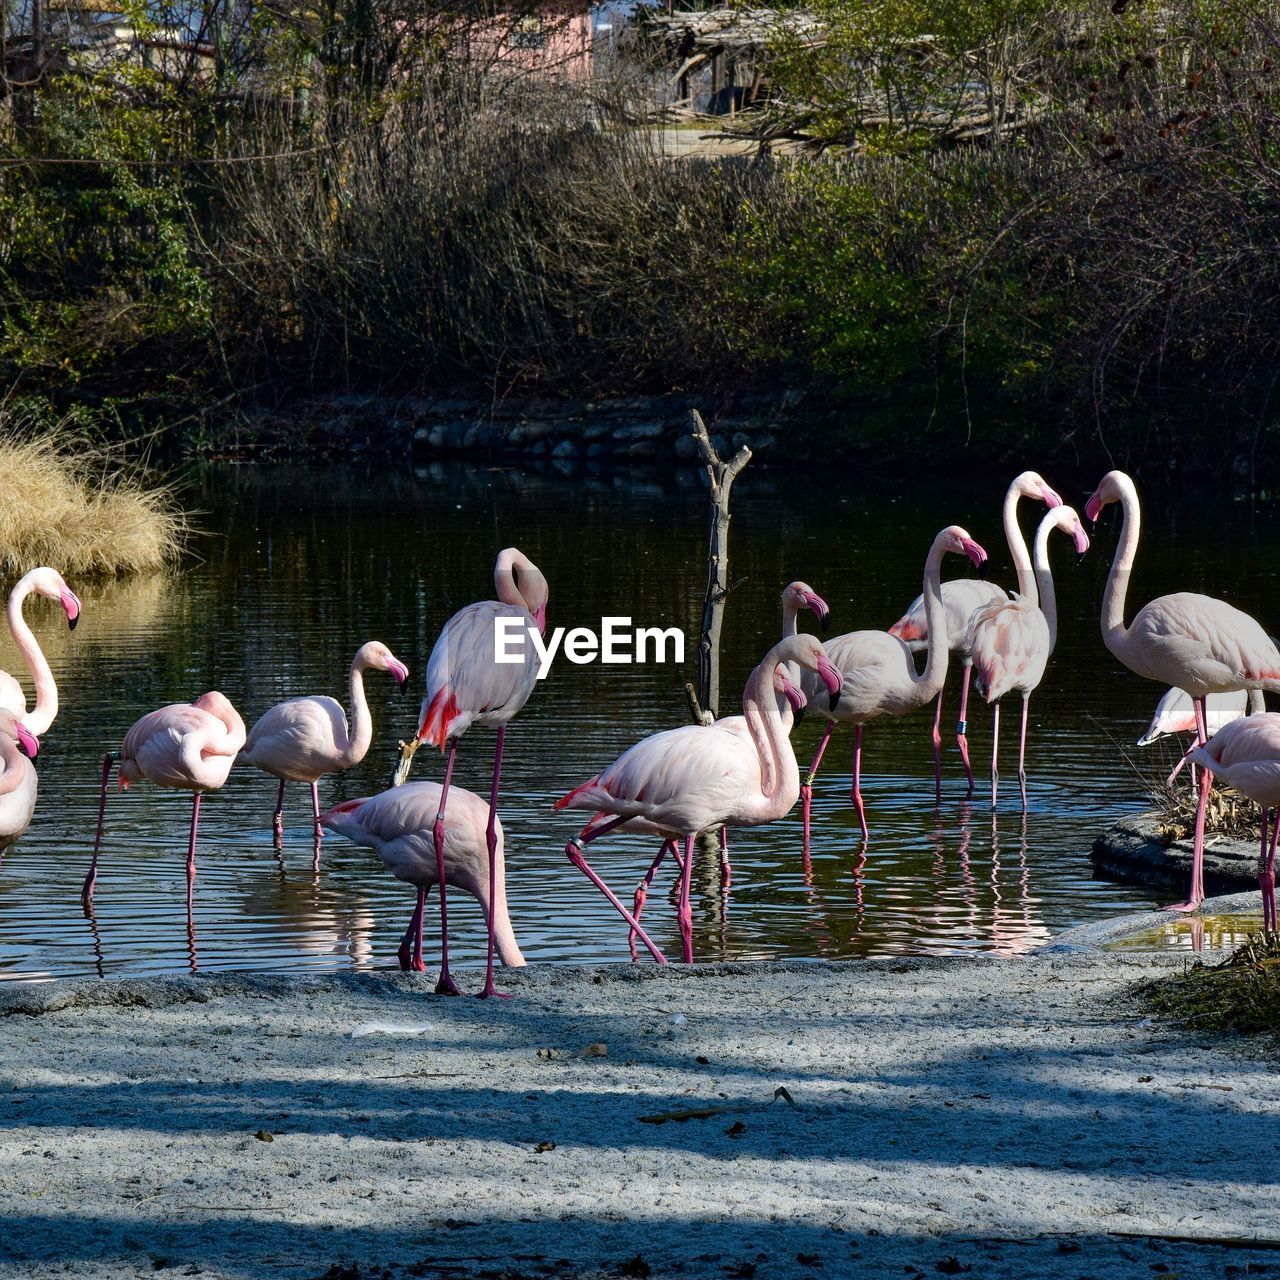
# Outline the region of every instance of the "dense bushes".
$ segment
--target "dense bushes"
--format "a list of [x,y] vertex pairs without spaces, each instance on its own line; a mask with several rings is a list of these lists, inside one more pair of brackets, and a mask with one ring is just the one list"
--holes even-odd
[[[695,388],[713,394],[756,379],[820,385],[826,430],[872,448],[1013,451],[1031,441],[1060,453],[1109,447],[1119,461],[1251,469],[1277,454],[1271,426],[1280,329],[1280,48],[1258,11],[1182,0],[1157,12],[1131,0],[1061,11],[1040,1],[938,0],[932,41],[914,39],[922,14],[906,0],[823,0],[835,38],[823,50],[779,50],[771,130],[789,110],[827,149],[808,161],[666,161],[628,114],[625,90],[494,69],[490,42],[464,60],[438,14],[404,1],[398,25],[370,24],[368,6],[337,0],[301,27],[265,18],[236,44],[240,63],[205,77],[53,78],[34,113],[9,115],[0,178],[0,378],[25,392],[114,406],[123,416],[142,401],[183,419],[211,401],[285,398],[299,390],[461,391],[492,396]],[[978,146],[942,145],[982,103],[998,127]]]

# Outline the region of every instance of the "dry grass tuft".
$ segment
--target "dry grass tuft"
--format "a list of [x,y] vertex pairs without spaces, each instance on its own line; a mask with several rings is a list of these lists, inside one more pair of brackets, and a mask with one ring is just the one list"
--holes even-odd
[[1248,942],[1223,963],[1211,966],[1196,963],[1184,974],[1156,980],[1140,988],[1138,994],[1153,1012],[1183,1026],[1197,1030],[1248,1035],[1266,1033],[1280,1036],[1280,933],[1252,934]]
[[147,486],[141,467],[121,463],[110,449],[66,429],[39,432],[0,411],[0,552],[0,573],[16,576],[39,564],[51,564],[65,575],[116,575],[157,570],[175,563],[182,551],[189,527],[170,486]]

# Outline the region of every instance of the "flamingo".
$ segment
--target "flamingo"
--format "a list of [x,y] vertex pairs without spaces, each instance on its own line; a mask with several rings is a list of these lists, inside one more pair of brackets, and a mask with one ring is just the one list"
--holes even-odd
[[[982,606],[1007,599],[1007,593],[997,584],[978,579],[958,579],[943,583],[941,587],[950,655],[961,659],[964,674],[956,738],[968,780],[967,798],[972,798],[975,781],[969,757],[967,739],[967,709],[972,663],[967,646],[968,624],[973,613]],[[1006,492],[1002,510],[1003,529],[1017,575],[1018,591],[1027,596],[1033,592],[1034,582],[1025,542],[1017,516],[1018,501],[1023,497],[1041,501],[1051,510],[1062,505],[1062,499],[1036,471],[1027,470],[1015,477]],[[919,595],[888,633],[908,643],[914,653],[927,647],[928,628],[923,595]],[[932,732],[935,771],[935,796],[941,801],[941,720],[944,689],[939,688]]]
[[1029,698],[1041,681],[1057,640],[1056,598],[1048,558],[1048,538],[1057,529],[1072,533],[1077,554],[1083,557],[1090,544],[1075,509],[1063,505],[1050,510],[1039,523],[1034,542],[1032,595],[1020,594],[982,606],[970,619],[966,643],[977,678],[978,693],[993,707],[992,780],[992,808],[996,808],[998,780],[999,701],[1007,692],[1021,692],[1022,708],[1018,772],[1024,813],[1027,807],[1025,751]]
[[127,789],[130,783],[145,777],[160,786],[193,792],[193,804],[187,862],[187,909],[190,916],[193,903],[196,840],[201,794],[221,788],[246,739],[245,724],[228,699],[218,691],[209,691],[190,703],[171,704],[144,715],[126,733],[120,752],[108,751],[103,759],[98,825],[92,862],[82,889],[82,903],[86,911],[91,910],[104,822],[107,788],[112,765],[118,762],[121,787]]
[[[1119,501],[1123,514],[1121,535],[1103,597],[1101,623],[1104,644],[1111,653],[1137,675],[1185,690],[1195,704],[1198,746],[1207,742],[1206,696],[1242,689],[1280,692],[1280,650],[1258,622],[1249,615],[1219,599],[1185,591],[1159,597],[1142,608],[1126,628],[1124,621],[1126,591],[1140,535],[1140,503],[1132,478],[1115,469],[1105,475],[1086,505],[1085,516],[1095,521],[1104,505]],[[1201,773],[1189,900],[1170,906],[1170,910],[1193,910],[1203,899],[1203,856],[1205,819],[1213,772],[1207,767]]]
[[[1280,813],[1274,812],[1280,804],[1280,713],[1263,712],[1230,721],[1205,743],[1196,743],[1183,759],[1201,765],[1204,772],[1222,776],[1228,784],[1262,808],[1261,845],[1258,876],[1262,899],[1264,932],[1277,929],[1274,867],[1277,837],[1280,832]],[[1268,845],[1269,814],[1272,822],[1271,840]]]
[[773,646],[749,676],[742,700],[748,732],[745,736],[717,725],[689,725],[655,734],[633,745],[608,767],[561,798],[554,808],[590,809],[595,812],[578,837],[566,844],[566,855],[606,897],[660,965],[667,959],[583,856],[586,844],[638,817],[645,819],[668,839],[683,839],[678,919],[685,963],[692,962],[692,915],[689,903],[693,843],[698,833],[724,825],[757,826],[781,818],[793,807],[799,793],[799,774],[788,731],[774,693],[779,665],[793,662],[816,675],[833,700],[839,695],[840,675],[815,637],[800,633]]
[[[1195,709],[1191,698],[1184,690],[1170,687],[1159,701],[1147,729],[1137,741],[1138,746],[1150,745],[1164,736],[1196,732]],[[1259,695],[1240,690],[1208,695],[1206,701],[1207,731],[1210,738],[1227,724],[1245,715],[1264,711],[1265,707]]]
[[371,743],[373,728],[363,682],[363,672],[370,669],[388,671],[402,687],[410,672],[383,643],[370,640],[357,651],[348,673],[352,732],[341,704],[328,696],[300,697],[283,701],[265,712],[250,729],[241,759],[280,780],[272,831],[278,843],[283,837],[282,815],[286,780],[310,784],[316,839],[321,835],[318,780],[329,773],[343,771],[362,761]]
[[[949,553],[966,555],[980,568],[988,556],[963,528],[951,525],[937,533],[924,564],[923,596],[926,619],[928,653],[924,673],[918,673],[908,643],[889,631],[863,630],[840,635],[826,644],[831,658],[844,676],[839,704],[829,711],[817,710],[828,722],[802,786],[805,849],[809,845],[812,784],[836,722],[843,721],[856,725],[852,793],[864,844],[869,836],[860,788],[863,723],[881,714],[902,715],[929,702],[940,693],[946,678],[949,644],[937,638],[948,636],[945,611],[940,588],[941,557]],[[814,690],[812,676],[802,674],[801,687],[812,702]]]
[[[357,843],[374,849],[395,877],[417,887],[417,905],[398,951],[400,969],[424,972],[422,929],[426,897],[433,885],[439,884],[433,825],[443,805],[443,786],[426,781],[393,787],[373,797],[346,801],[321,814],[320,823]],[[494,820],[496,877],[493,883],[494,901],[490,904],[490,885],[485,873],[489,808],[480,797],[460,787],[453,787],[444,828],[444,866],[447,883],[474,896],[493,923],[493,936],[501,962],[509,968],[525,965],[512,929],[506,902],[502,826]]]
[[444,851],[445,813],[459,738],[474,724],[497,726],[489,812],[490,909],[488,955],[485,986],[477,995],[482,998],[500,995],[493,982],[494,945],[492,911],[496,898],[497,801],[507,722],[519,712],[532,692],[537,677],[538,659],[526,631],[521,631],[521,659],[501,664],[495,660],[498,619],[514,619],[545,634],[548,585],[538,568],[516,548],[506,548],[496,558],[494,577],[498,600],[475,603],[457,612],[444,626],[429,658],[426,695],[421,706],[419,725],[415,738],[403,746],[393,785],[405,783],[414,752],[423,741],[434,743],[448,754],[435,831],[442,942],[442,964],[436,992],[458,995],[462,992],[449,974]]
[[0,670],[0,708],[11,710],[30,733],[38,737],[47,732],[58,714],[58,693],[52,673],[39,644],[23,616],[23,606],[27,596],[34,593],[59,602],[66,615],[69,628],[74,630],[79,619],[82,604],[55,569],[37,566],[26,574],[15,585],[8,596],[7,612],[9,627],[15,643],[34,681],[36,699],[34,707],[28,712],[25,693],[17,679]]
[[6,850],[20,838],[30,825],[37,799],[37,775],[32,763],[38,753],[39,743],[35,735],[29,731],[14,712],[7,708],[0,708],[0,764],[4,765],[0,777],[0,852]]

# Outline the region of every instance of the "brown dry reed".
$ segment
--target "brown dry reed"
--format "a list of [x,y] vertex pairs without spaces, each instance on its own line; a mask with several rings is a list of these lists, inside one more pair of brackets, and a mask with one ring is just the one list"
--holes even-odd
[[6,480],[0,487],[0,571],[9,576],[22,574],[37,565],[50,564],[67,576],[112,575],[157,571],[177,562],[190,528],[170,486],[148,484],[142,467],[123,461],[111,447],[96,443],[66,426],[40,432],[0,410],[0,473]]

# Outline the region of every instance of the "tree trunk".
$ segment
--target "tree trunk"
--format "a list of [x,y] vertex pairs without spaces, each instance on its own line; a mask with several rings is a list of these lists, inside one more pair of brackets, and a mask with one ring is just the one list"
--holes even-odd
[[697,410],[690,410],[694,436],[707,472],[710,488],[708,574],[701,636],[698,649],[698,688],[691,702],[695,717],[709,724],[719,712],[720,642],[725,602],[728,592],[728,558],[729,502],[732,483],[751,458],[751,450],[744,444],[730,462],[724,462],[715,450],[704,422]]

